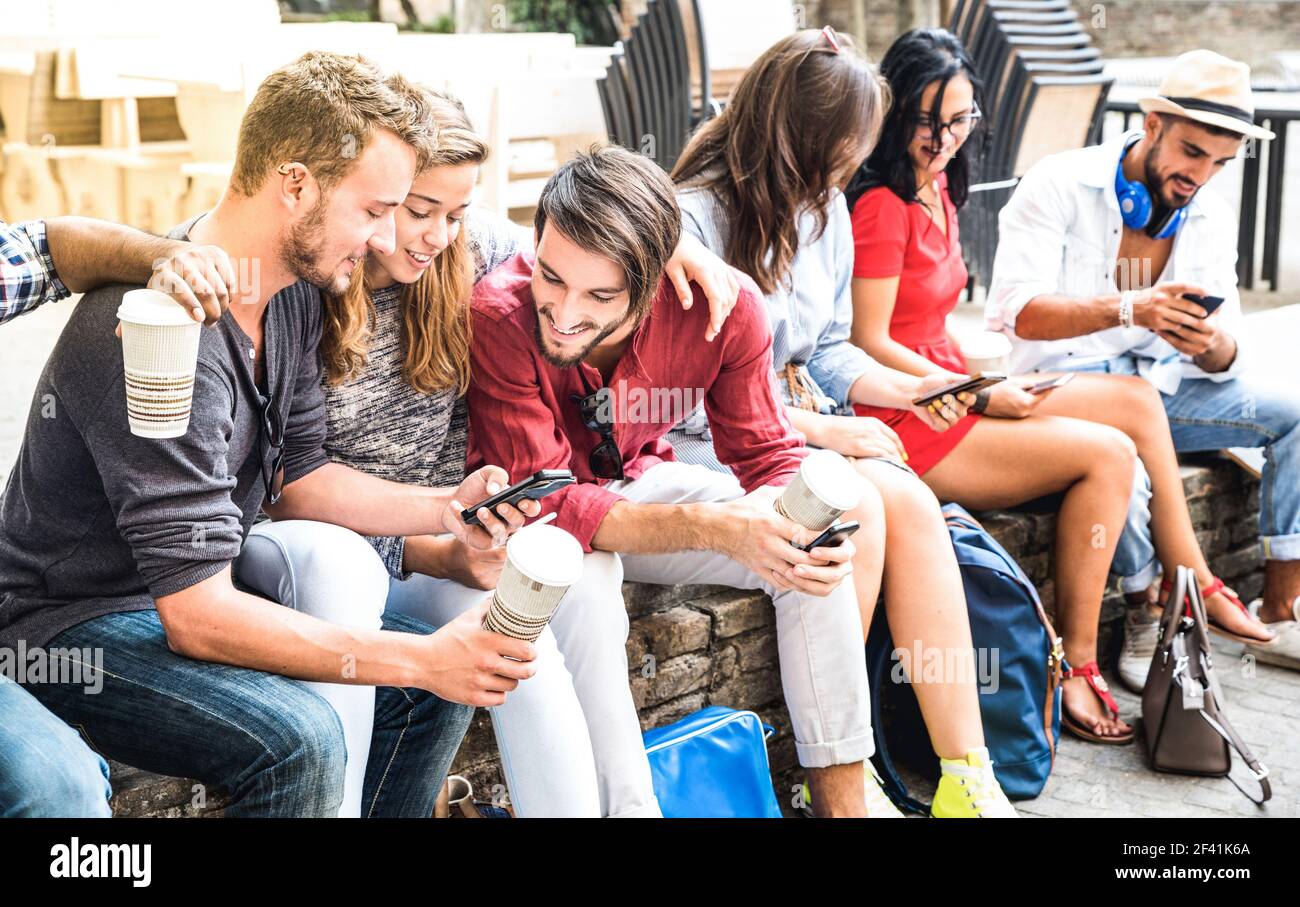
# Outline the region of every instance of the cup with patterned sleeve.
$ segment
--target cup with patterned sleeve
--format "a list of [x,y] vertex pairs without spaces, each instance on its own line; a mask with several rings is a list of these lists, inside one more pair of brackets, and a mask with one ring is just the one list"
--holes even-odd
[[165,439],[183,436],[188,428],[202,325],[192,319],[187,310],[173,302],[168,295],[154,289],[142,288],[126,292],[117,312],[121,327],[127,410],[130,431],[141,438]]
[[547,625],[570,587],[582,577],[583,553],[581,544],[569,533],[553,525],[534,524],[517,531],[506,544],[507,559],[483,625],[485,629],[530,642],[535,641]]
[[820,532],[833,524],[847,511],[857,506],[861,498],[861,478],[851,464],[839,453],[824,449],[814,449],[809,452],[802,462],[798,474],[773,505],[779,514],[816,532]]

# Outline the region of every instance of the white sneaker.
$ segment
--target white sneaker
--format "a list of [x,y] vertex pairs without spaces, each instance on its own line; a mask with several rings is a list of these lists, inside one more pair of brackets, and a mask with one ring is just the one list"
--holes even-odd
[[[882,783],[870,760],[864,760],[865,798],[867,818],[906,818],[883,790]],[[807,818],[814,818],[811,794],[807,784],[803,784],[801,793],[803,802],[801,811]]]
[[[1300,671],[1300,597],[1296,597],[1292,605],[1292,619],[1263,624],[1276,635],[1272,642],[1262,644],[1246,644],[1246,650],[1260,662]],[[1263,600],[1257,600],[1249,606],[1249,612],[1257,618]]]
[[868,818],[906,818],[903,814],[883,790],[882,783],[874,768],[873,764],[868,760],[864,760],[865,773],[865,795]]
[[1131,691],[1139,694],[1143,691],[1150,665],[1156,649],[1159,633],[1159,619],[1151,617],[1147,608],[1139,606],[1130,608],[1126,611],[1123,647],[1118,660],[1117,673],[1122,683]]

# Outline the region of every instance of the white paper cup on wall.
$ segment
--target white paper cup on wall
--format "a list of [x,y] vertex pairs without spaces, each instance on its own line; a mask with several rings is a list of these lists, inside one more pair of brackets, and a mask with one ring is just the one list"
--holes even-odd
[[140,437],[160,439],[180,437],[186,433],[190,416],[200,336],[202,325],[192,319],[189,312],[161,291],[145,288],[127,291],[117,312],[121,324],[128,421],[131,433]]
[[820,532],[834,523],[847,511],[856,507],[861,499],[861,478],[855,469],[843,456],[831,450],[817,449],[809,452],[802,462],[798,474],[775,503],[776,510],[783,516],[814,531]]
[[1003,333],[984,331],[967,336],[960,341],[960,351],[967,364],[968,373],[973,374],[980,372],[1007,372],[1009,368],[1009,361],[1012,350],[1011,341]]
[[534,642],[547,625],[570,587],[582,577],[583,552],[581,544],[566,531],[549,524],[534,524],[516,532],[507,543],[507,561],[502,571],[491,605],[483,623],[483,628],[518,639]]

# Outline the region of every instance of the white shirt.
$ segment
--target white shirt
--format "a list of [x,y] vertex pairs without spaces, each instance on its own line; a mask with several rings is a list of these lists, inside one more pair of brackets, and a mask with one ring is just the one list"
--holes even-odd
[[1139,275],[1144,286],[1171,279],[1200,286],[1225,300],[1215,314],[1216,325],[1239,342],[1238,353],[1230,368],[1220,373],[1206,374],[1187,356],[1148,329],[1114,327],[1084,336],[1050,341],[1023,340],[1014,333],[1017,315],[1035,297],[1046,294],[1086,297],[1119,293],[1114,277],[1123,224],[1114,187],[1115,172],[1125,143],[1140,133],[1132,132],[1104,144],[1059,153],[1042,159],[1027,172],[999,217],[1000,235],[985,313],[986,328],[1006,334],[1013,342],[1012,373],[1074,369],[1127,354],[1137,356],[1140,374],[1166,394],[1175,393],[1183,377],[1227,381],[1240,373],[1244,357],[1241,347],[1243,322],[1236,276],[1237,223],[1227,203],[1204,186],[1195,194],[1177,234],[1163,275]]

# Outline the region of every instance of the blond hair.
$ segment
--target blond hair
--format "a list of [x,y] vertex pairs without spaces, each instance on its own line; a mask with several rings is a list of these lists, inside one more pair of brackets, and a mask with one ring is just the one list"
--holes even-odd
[[[401,289],[403,378],[412,389],[425,394],[453,387],[460,396],[469,389],[470,312],[468,302],[473,282],[473,258],[463,225],[453,242],[441,252],[417,281]],[[370,337],[375,317],[371,288],[361,267],[342,296],[326,295],[323,333],[320,346],[327,382],[335,387],[357,377],[366,364]],[[488,154],[487,146],[474,132],[462,104],[453,96],[403,81],[394,88],[412,107],[418,125],[430,141],[429,163],[421,171],[434,167],[484,163]]]
[[429,139],[402,88],[410,84],[396,76],[385,80],[378,67],[363,56],[312,51],[274,72],[261,83],[241,121],[230,187],[245,198],[255,194],[275,168],[293,160],[307,167],[325,195],[348,174],[377,128],[392,131],[417,151],[417,167],[425,167],[430,153]]

